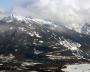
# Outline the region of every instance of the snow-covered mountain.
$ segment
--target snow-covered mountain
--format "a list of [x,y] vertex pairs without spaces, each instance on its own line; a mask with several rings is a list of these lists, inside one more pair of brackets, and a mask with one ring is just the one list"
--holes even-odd
[[[38,55],[41,56],[40,59],[43,59],[43,57],[53,60],[54,59],[69,59],[73,57],[77,58],[86,59],[90,59],[90,36],[83,34],[78,33],[63,26],[59,24],[44,20],[30,17],[14,16],[8,16],[10,17],[6,17],[1,20],[0,21],[0,54],[6,54],[10,53],[14,55],[16,56],[14,57],[18,57],[18,54],[21,57],[30,58],[34,58],[32,57],[34,56],[38,57]],[[32,54],[33,56],[31,56]]]

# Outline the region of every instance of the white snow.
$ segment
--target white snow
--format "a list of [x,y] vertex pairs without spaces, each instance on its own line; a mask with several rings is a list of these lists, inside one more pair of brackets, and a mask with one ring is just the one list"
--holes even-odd
[[41,41],[40,39],[39,43],[43,43],[42,39]]
[[90,64],[77,64],[75,65],[65,65],[68,67],[64,69],[61,69],[66,72],[90,72]]
[[23,21],[25,18],[26,17],[14,15],[13,17],[20,21]]
[[64,46],[73,51],[75,50],[76,52],[81,46],[81,44],[75,42],[71,42],[68,40],[63,40],[65,41],[60,41],[60,44]]
[[52,22],[43,20],[44,19],[33,18],[32,21],[36,22],[42,24],[40,23],[47,24],[52,24]]

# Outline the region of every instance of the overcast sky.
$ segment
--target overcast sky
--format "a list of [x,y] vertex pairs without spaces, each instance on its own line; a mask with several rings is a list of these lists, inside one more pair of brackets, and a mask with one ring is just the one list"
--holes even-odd
[[65,26],[73,28],[78,28],[76,29],[80,28],[80,26],[86,22],[90,23],[90,0],[0,0],[0,9],[2,12],[6,11],[10,11],[12,13],[13,11],[13,14],[17,15],[26,16],[30,16],[34,17],[41,18],[45,19],[50,20],[61,22],[65,25]]

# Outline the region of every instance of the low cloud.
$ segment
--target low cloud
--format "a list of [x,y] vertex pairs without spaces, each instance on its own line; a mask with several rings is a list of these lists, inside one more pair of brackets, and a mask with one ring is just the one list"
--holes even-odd
[[7,12],[2,9],[0,9],[0,19],[1,19],[6,16],[7,16]]

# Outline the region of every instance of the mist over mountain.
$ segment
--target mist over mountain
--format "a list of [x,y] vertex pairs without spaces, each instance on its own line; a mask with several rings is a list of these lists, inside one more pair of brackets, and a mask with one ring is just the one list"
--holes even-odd
[[42,19],[50,20],[55,22],[59,22],[66,27],[72,30],[72,29],[80,33],[81,33],[81,28],[85,25],[83,24],[87,23],[89,24],[90,22],[90,1],[88,0],[67,0],[69,1],[65,0],[44,0],[46,1],[42,0],[36,0],[38,1],[34,0],[16,0],[16,5],[13,10],[13,13],[17,15],[24,16],[31,16],[36,17]]

